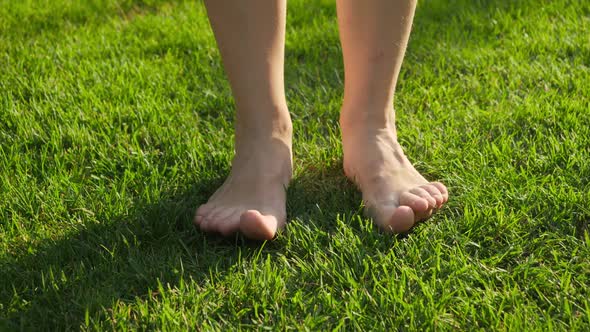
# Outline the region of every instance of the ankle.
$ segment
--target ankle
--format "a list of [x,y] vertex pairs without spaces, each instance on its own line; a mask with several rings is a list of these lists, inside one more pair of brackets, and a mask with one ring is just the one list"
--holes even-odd
[[291,140],[293,130],[290,115],[286,107],[282,108],[276,108],[270,111],[264,111],[262,110],[251,112],[237,116],[235,126],[236,138],[253,139],[278,138],[284,140],[286,139]]
[[354,107],[347,107],[343,106],[341,111],[339,121],[342,132],[364,130],[393,130],[395,133],[395,116],[392,108],[384,109],[371,109],[370,106]]
[[363,137],[367,138],[372,137],[383,136],[383,135],[392,137],[397,143],[397,133],[394,121],[392,120],[380,120],[359,116],[353,117],[340,117],[340,127],[343,141],[356,137]]

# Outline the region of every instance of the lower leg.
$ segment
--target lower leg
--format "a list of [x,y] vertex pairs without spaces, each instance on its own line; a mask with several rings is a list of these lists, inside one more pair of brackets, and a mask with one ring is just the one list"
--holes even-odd
[[291,142],[291,123],[284,94],[283,69],[286,5],[286,0],[265,1],[261,0],[242,1],[238,0],[205,0],[209,17],[230,83],[236,104],[236,151],[231,172],[225,182],[213,195],[206,204],[199,206],[194,221],[202,230],[218,232],[227,235],[240,231],[249,237],[257,239],[271,239],[278,229],[284,226],[286,219],[285,205],[286,197],[285,189],[292,175]]
[[448,195],[446,187],[438,182],[429,182],[418,173],[406,157],[397,141],[393,103],[395,88],[410,33],[416,2],[412,0],[337,0],[338,15],[345,70],[345,92],[340,121],[342,132],[344,156],[344,166],[347,176],[359,185],[368,211],[380,227],[387,231],[400,232],[406,231],[418,221],[426,218],[437,208],[446,202]]

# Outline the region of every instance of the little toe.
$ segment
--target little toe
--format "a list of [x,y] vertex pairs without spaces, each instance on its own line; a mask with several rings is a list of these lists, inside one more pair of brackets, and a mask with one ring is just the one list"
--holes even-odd
[[415,187],[410,190],[410,192],[424,199],[428,202],[428,208],[431,209],[435,208],[437,205],[436,200],[432,197],[430,193],[423,188],[421,187]]
[[399,201],[400,206],[403,205],[408,206],[412,209],[417,212],[423,212],[429,210],[429,202],[425,199],[413,193],[406,191],[401,194]]
[[435,200],[436,204],[435,208],[439,208],[443,205],[444,199],[441,193],[438,188],[431,184],[428,184],[426,185],[421,186],[421,188],[428,192]]
[[262,215],[258,210],[248,210],[241,214],[240,218],[239,229],[246,237],[257,240],[272,240],[276,234],[279,224],[279,223],[276,217],[272,215]]
[[431,185],[435,186],[440,192],[443,198],[443,204],[447,202],[449,196],[447,187],[443,184],[439,182],[431,182]]

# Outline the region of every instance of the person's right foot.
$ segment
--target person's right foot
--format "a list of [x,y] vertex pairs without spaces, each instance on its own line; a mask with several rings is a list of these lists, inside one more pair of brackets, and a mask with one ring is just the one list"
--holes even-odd
[[276,123],[273,124],[282,130],[269,130],[264,134],[252,131],[243,133],[237,140],[236,153],[232,165],[232,171],[222,186],[213,194],[207,203],[202,205],[197,209],[194,222],[202,230],[208,232],[218,232],[225,236],[239,232],[249,238],[257,240],[269,240],[273,238],[279,229],[283,228],[286,222],[286,189],[292,175],[291,128],[290,120],[288,115],[280,126]]

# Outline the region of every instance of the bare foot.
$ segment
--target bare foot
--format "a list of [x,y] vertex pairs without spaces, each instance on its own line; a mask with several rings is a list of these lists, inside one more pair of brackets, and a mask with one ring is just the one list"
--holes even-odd
[[341,120],[344,156],[344,170],[347,177],[357,184],[362,192],[367,214],[372,217],[378,226],[385,231],[398,233],[407,231],[414,226],[416,222],[427,219],[435,210],[440,208],[448,199],[448,190],[442,183],[428,181],[416,170],[406,157],[397,141],[395,127],[378,128],[365,121],[349,122],[346,126]]
[[237,139],[236,152],[232,165],[232,171],[224,183],[211,197],[207,203],[202,205],[197,209],[194,222],[202,230],[208,232],[218,232],[225,236],[240,232],[249,238],[259,240],[269,240],[273,238],[279,229],[283,228],[286,222],[286,188],[292,176],[291,130],[289,119],[288,129],[282,132],[270,134],[266,137],[256,134],[257,130],[248,132]]

